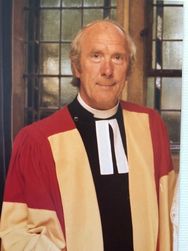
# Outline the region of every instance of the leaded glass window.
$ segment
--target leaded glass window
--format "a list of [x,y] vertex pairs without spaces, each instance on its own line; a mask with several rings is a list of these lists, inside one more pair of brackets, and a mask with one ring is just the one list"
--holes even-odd
[[147,53],[148,59],[148,66],[147,64],[148,72],[147,95],[147,105],[158,109],[166,123],[169,133],[172,150],[179,150],[180,134],[180,124],[181,102],[181,86],[182,52],[183,30],[183,6],[182,1],[175,0],[171,1],[152,0],[150,22],[152,25],[152,29],[149,49]]
[[116,0],[28,0],[25,4],[26,28],[25,51],[26,55],[25,74],[24,74],[26,86],[25,124],[27,124],[46,116],[68,103],[77,95],[77,89],[70,84],[72,76],[69,58],[69,54],[70,44],[77,31],[84,25],[93,20],[107,18],[116,19]]

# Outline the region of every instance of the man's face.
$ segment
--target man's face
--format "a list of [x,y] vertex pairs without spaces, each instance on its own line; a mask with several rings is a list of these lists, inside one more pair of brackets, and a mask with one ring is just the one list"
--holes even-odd
[[81,39],[81,44],[80,67],[79,69],[74,66],[76,74],[76,77],[80,79],[80,94],[83,100],[90,106],[94,108],[103,110],[112,108],[116,105],[120,96],[126,81],[128,64],[128,52],[126,49],[126,45],[125,38],[122,31],[118,28],[112,24],[106,23],[98,23],[88,28],[82,36]]

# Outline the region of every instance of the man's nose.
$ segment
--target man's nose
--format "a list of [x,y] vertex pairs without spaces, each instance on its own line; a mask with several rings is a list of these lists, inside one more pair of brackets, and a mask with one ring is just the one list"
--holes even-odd
[[104,60],[101,65],[101,75],[105,77],[110,78],[113,76],[113,62],[112,64],[111,60]]

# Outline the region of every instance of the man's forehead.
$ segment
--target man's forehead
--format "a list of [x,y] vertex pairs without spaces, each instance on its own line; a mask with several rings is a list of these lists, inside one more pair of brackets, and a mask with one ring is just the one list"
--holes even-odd
[[125,50],[126,47],[124,41],[123,43],[119,41],[115,40],[107,39],[106,40],[102,39],[96,39],[94,37],[91,43],[89,43],[89,47],[97,50],[97,49],[101,50],[99,49],[111,49],[113,48]]
[[95,34],[92,36],[85,36],[85,40],[83,36],[83,39],[81,43],[81,50],[86,52],[87,51],[97,51],[108,50],[115,51],[123,53],[127,51],[127,44],[125,39],[123,38],[125,37],[117,37],[115,36],[102,33],[103,34],[97,33],[95,36]]
[[114,23],[103,20],[92,24],[87,27],[86,26],[86,30],[96,29],[94,28],[99,29],[97,28],[104,29],[113,28],[122,32],[124,31],[119,27],[119,26]]

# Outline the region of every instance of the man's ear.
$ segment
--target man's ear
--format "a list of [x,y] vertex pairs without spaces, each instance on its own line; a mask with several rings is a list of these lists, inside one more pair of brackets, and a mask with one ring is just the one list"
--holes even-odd
[[80,78],[80,68],[77,64],[73,63],[72,62],[72,67],[74,75],[78,78]]

